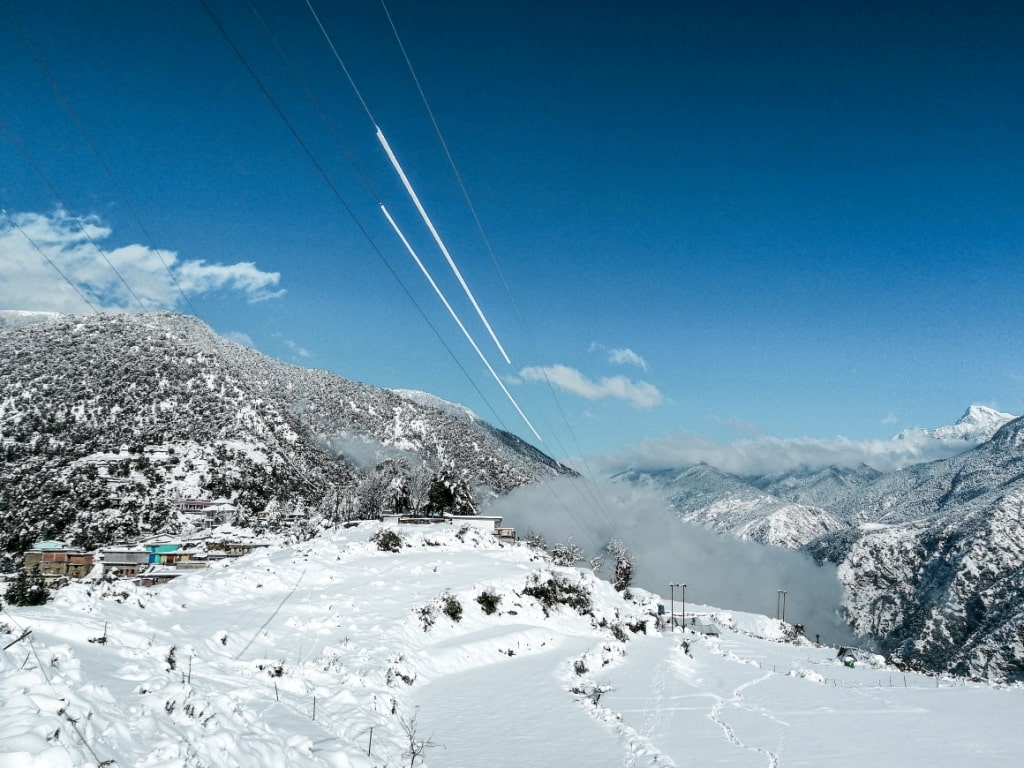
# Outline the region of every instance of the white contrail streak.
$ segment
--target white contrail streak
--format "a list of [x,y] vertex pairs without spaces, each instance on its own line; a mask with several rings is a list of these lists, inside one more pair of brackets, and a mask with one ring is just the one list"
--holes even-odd
[[379,204],[382,212],[405,247],[459,327],[488,370],[538,441],[543,442],[541,437],[511,394],[489,363],[440,289],[389,212],[384,204]]
[[418,211],[463,289],[507,364],[511,364],[511,361],[490,325],[458,268],[424,208],[385,136],[379,126],[375,126],[377,138],[384,149]]

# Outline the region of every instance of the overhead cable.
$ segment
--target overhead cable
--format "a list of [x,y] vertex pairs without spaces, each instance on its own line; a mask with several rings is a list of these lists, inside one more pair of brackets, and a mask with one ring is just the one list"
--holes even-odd
[[[64,94],[58,83],[13,13],[8,12],[8,16],[12,21],[22,41],[32,55],[38,67],[50,84],[52,90],[63,108],[70,118],[96,158],[104,172],[116,190],[139,229],[150,244],[155,242],[127,193],[89,133],[77,112]],[[161,263],[184,301],[194,315],[198,317],[198,313],[159,250],[153,247],[153,252]],[[140,305],[145,309],[145,305],[139,300]]]
[[[66,210],[59,191],[42,170],[30,157],[23,143],[1,117],[0,126],[11,142],[18,150],[40,180],[48,187],[60,206]],[[82,234],[125,287],[130,295],[139,305],[144,313],[148,309],[143,301],[135,292],[125,278],[110,260],[107,254],[89,233],[86,223],[81,217],[74,216],[70,219],[78,225]]]
[[326,29],[321,21],[310,0],[306,0],[306,4],[337,61],[374,127],[377,137],[424,222],[427,227],[485,327],[508,365],[512,363],[509,357],[464,278],[413,188],[397,159],[375,117],[367,104]]
[[339,190],[336,184],[274,98],[225,28],[209,6],[206,0],[199,1],[221,35],[260,90],[306,156],[369,245],[378,258],[399,285],[405,294],[484,403],[488,405],[498,422],[503,423],[500,417],[488,400],[478,387],[407,286],[385,257],[379,247]]
[[537,439],[542,443],[543,440],[500,378],[489,363],[445,297],[385,206],[381,204],[381,209],[386,218],[418,266],[461,330],[504,393]]
[[[379,0],[383,9],[397,44],[401,52],[445,155],[484,245],[501,280],[521,328],[525,331],[529,344],[535,348],[535,343],[502,271],[496,255],[479,217],[443,134],[393,19],[385,1]],[[592,472],[580,448],[578,440],[546,371],[543,371],[544,380],[575,446],[581,461],[588,474]],[[593,502],[610,518],[610,512],[605,506],[603,498],[596,494],[588,487],[588,492]]]
[[0,208],[0,212],[5,216],[29,243],[46,261],[69,285],[83,301],[94,313],[98,313],[99,311],[82,292],[77,286],[25,231],[11,215],[4,208]]

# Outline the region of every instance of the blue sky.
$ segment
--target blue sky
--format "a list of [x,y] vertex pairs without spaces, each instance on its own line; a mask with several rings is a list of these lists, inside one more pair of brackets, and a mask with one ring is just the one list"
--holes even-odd
[[[375,137],[375,129],[304,2],[251,1],[291,63],[287,65],[244,0],[206,1],[275,102],[275,110],[200,3],[10,2],[0,11],[0,204],[11,216],[0,217],[0,305],[6,308],[88,311],[55,264],[100,308],[139,308],[105,261],[112,261],[145,305],[196,313],[215,329],[277,358],[381,386],[426,390],[537,442],[444,309],[376,205],[384,202],[508,389],[556,457],[629,455],[628,446],[653,438],[697,445],[761,438],[872,441],[906,428],[951,423],[971,402],[1024,414],[1023,305],[1018,287],[1024,229],[1024,5],[1009,3],[753,3],[415,2],[392,0],[387,5],[495,256],[482,239],[378,0],[312,5],[510,358],[505,364],[446,264]],[[280,108],[343,200],[344,206],[278,114]],[[319,106],[312,105],[290,71],[299,72]],[[54,264],[27,243],[28,233]]]

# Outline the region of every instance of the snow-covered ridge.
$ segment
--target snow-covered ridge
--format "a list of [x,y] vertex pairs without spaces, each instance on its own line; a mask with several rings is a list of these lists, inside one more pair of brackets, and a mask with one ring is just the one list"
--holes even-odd
[[480,417],[472,410],[460,404],[452,403],[429,393],[416,390],[399,389],[390,390],[402,398],[426,407],[436,408],[463,418],[467,418],[472,421],[481,421]]
[[39,323],[52,322],[66,316],[59,313],[21,310],[0,310],[0,330],[23,327]]

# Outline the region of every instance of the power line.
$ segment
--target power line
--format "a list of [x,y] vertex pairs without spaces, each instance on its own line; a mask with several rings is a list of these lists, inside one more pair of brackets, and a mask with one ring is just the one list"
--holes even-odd
[[404,172],[382,130],[373,115],[326,29],[322,23],[310,0],[306,0],[306,4],[314,18],[322,34],[363,107],[375,129],[377,137],[420,215],[479,317],[507,364],[512,364],[505,350],[447,248]]
[[[79,133],[86,142],[145,238],[150,244],[155,242],[142,220],[126,191],[119,181],[74,108],[63,92],[58,82],[38,52],[17,18],[8,8],[8,16],[17,30],[19,36],[48,82],[61,106],[71,119]],[[152,248],[154,252],[187,306],[195,317],[199,314],[182,288],[176,277],[158,249]],[[145,306],[139,301],[145,310]]]
[[[501,269],[495,252],[470,197],[433,110],[431,107],[385,0],[379,0],[383,9],[396,41],[446,157],[482,240],[505,289],[520,326],[526,334],[530,347],[536,350],[536,344]],[[546,371],[542,368],[544,380],[575,446],[581,461],[588,474],[592,473],[554,387]],[[592,491],[587,489],[592,501],[610,517],[609,511],[604,508],[604,500]],[[356,88],[350,75],[350,83]],[[365,104],[357,90],[361,103]]]
[[79,289],[75,284],[40,247],[5,209],[0,208],[0,212],[5,216],[30,244],[46,261],[70,286],[83,301],[95,313],[100,312]]
[[385,206],[381,204],[381,209],[396,233],[431,285],[478,355],[524,421],[540,442],[544,441],[491,366],[435,282]]
[[[376,202],[393,229],[466,336],[519,413],[537,437],[541,439],[525,414],[497,376],[443,295],[373,187],[369,179],[345,143],[334,128],[333,124],[300,74],[293,66],[274,33],[250,1],[249,8],[274,46],[279,56],[292,76],[303,90],[308,100],[329,132],[339,144],[346,157],[356,170],[366,189]],[[478,394],[491,410],[499,424],[507,428],[488,400],[479,389],[452,351],[440,336],[419,305],[390,265],[352,211],[327,177],[326,173],[315,159],[264,85],[221,25],[216,25],[277,112],[327,182],[386,267],[392,274],[442,343],[449,354]],[[549,483],[543,483],[570,516],[576,517],[570,508]],[[575,487],[577,482],[575,477],[569,477]],[[580,496],[585,495],[576,487]]]
[[[314,165],[327,182],[352,219],[356,222],[362,232],[391,272],[398,279],[397,275],[383,256],[368,233],[359,221],[354,212],[341,195],[339,191],[322,166],[312,153],[282,109],[277,103],[261,80],[249,64],[247,60],[232,40],[223,26],[212,12],[205,0],[201,0],[204,7],[247,70],[257,83],[280,117],[285,123],[294,137],[300,144]],[[481,351],[453,309],[429,274],[425,267],[412,250],[404,236],[382,202],[373,190],[365,176],[355,163],[354,158],[350,158],[364,180],[368,189],[377,201],[382,211],[392,227],[397,233],[412,255],[417,264],[427,277],[431,285],[441,298],[446,307],[458,324],[494,379],[527,425],[540,442],[544,442],[539,434]],[[447,250],[413,189],[378,126],[377,131],[378,137],[416,205],[450,264],[482,317],[482,312],[476,302]],[[372,122],[373,118],[368,108],[337,51],[322,25],[315,11],[307,1],[308,5],[322,32],[326,37],[336,58],[352,85]],[[250,7],[274,43],[289,69],[292,68],[277,43],[276,39],[250,2]],[[314,106],[324,119],[325,115],[313,98]],[[413,300],[422,315],[426,317],[418,303]],[[400,281],[408,296],[412,299],[411,294]],[[312,98],[311,92],[305,88],[308,97]],[[491,331],[493,339],[497,342],[496,338]],[[493,407],[488,403],[489,407],[494,411]],[[491,330],[489,324],[487,330]]]
[[381,0],[381,4],[400,50],[406,63],[411,76],[419,93],[449,164],[479,233],[494,266],[510,299],[515,304],[512,294],[488,237],[485,232],[481,221],[474,206],[437,120],[419,80],[385,1]]
[[[0,126],[10,141],[19,151],[37,176],[50,190],[60,206],[66,210],[62,197],[53,183],[36,163],[29,156],[24,144],[0,116]],[[125,278],[110,260],[107,254],[98,244],[89,233],[86,224],[81,217],[70,217],[79,227],[83,235],[125,287],[129,293],[139,305],[143,312],[147,311],[145,304],[132,288]]]
[[205,0],[200,0],[201,4],[213,23],[245,69],[255,82],[269,103],[316,170],[323,179],[334,196],[366,240],[377,257],[399,285],[403,291],[482,400],[491,410],[500,424],[501,419],[489,401],[479,389],[451,348],[446,342],[404,282],[388,261],[379,247],[343,196],[331,177],[316,157],[231,37]]

